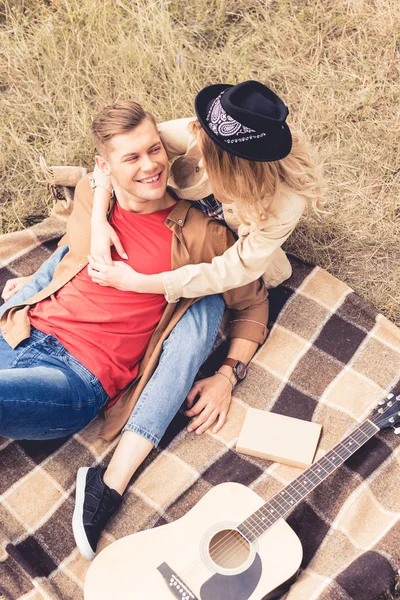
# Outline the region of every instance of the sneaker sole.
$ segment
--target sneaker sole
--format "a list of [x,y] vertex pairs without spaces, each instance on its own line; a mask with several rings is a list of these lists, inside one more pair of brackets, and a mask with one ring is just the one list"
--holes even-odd
[[86,480],[89,467],[83,467],[78,469],[76,484],[76,492],[75,505],[72,522],[73,533],[77,547],[82,555],[87,560],[91,560],[96,556],[92,549],[87,538],[82,519]]

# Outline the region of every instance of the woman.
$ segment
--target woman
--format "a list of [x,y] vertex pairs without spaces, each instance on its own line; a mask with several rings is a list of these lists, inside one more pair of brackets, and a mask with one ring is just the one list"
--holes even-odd
[[[308,202],[317,212],[321,206],[320,176],[316,165],[312,162],[304,142],[298,134],[292,136],[286,121],[288,110],[280,98],[264,85],[255,81],[247,81],[234,86],[221,84],[206,87],[195,98],[196,119],[184,119],[162,123],[159,127],[160,136],[173,162],[169,184],[178,197],[197,201],[200,208],[210,216],[223,221],[239,236],[236,244],[210,264],[188,265],[177,270],[140,278],[137,291],[165,294],[168,302],[175,302],[181,297],[190,298],[223,292],[241,286],[262,276],[267,287],[275,287],[291,275],[291,266],[281,247],[296,226]],[[112,185],[109,179],[96,167],[93,180],[95,187],[91,254],[97,263],[111,264],[110,246],[114,245],[120,256],[124,256],[124,250],[106,219]],[[107,285],[106,274],[97,281]]]

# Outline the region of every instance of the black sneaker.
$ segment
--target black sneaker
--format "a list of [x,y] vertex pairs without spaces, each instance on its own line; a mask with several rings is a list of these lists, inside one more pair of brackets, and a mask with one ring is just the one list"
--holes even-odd
[[78,469],[77,477],[75,506],[72,523],[74,538],[80,552],[88,561],[94,558],[98,541],[102,531],[110,517],[117,511],[122,501],[122,497],[116,490],[112,489],[104,483],[103,476],[106,469],[99,467],[91,468],[83,467]]

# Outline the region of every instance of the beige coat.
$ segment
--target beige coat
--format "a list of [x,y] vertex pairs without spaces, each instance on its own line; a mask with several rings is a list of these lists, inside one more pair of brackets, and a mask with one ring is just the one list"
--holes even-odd
[[[233,204],[223,204],[223,213],[226,223],[238,236],[237,242],[221,256],[215,258],[211,264],[188,265],[174,271],[162,274],[168,302],[176,302],[180,297],[191,298],[214,293],[220,293],[239,287],[262,277],[268,287],[275,287],[291,276],[291,266],[281,247],[296,226],[306,206],[306,200],[300,195],[287,191],[271,206],[269,216],[262,224],[258,234],[250,230],[250,227],[240,222]],[[189,132],[189,125],[193,118],[187,118],[162,123],[158,125],[161,138],[170,158],[175,159],[172,165],[169,185],[181,199],[198,200],[208,196],[212,193],[207,174],[199,164],[200,156],[196,138]]]

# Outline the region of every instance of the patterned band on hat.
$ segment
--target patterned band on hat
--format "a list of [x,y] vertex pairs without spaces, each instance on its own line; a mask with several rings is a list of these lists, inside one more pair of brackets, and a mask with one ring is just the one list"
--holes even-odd
[[266,133],[257,134],[256,131],[243,125],[228,115],[222,106],[221,101],[221,96],[225,93],[225,89],[213,102],[206,118],[209,128],[215,135],[223,137],[226,143],[232,143],[243,142],[264,137]]

